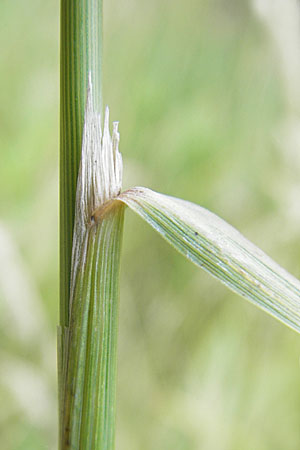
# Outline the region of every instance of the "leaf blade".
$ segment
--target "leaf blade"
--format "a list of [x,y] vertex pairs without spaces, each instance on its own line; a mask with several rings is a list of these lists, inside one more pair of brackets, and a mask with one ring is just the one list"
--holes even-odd
[[203,268],[232,290],[253,303],[294,330],[300,332],[300,282],[249,241],[230,225],[211,212],[195,204],[179,199],[158,193],[146,188],[138,187],[124,192],[118,198],[143,218],[176,249],[195,264]]

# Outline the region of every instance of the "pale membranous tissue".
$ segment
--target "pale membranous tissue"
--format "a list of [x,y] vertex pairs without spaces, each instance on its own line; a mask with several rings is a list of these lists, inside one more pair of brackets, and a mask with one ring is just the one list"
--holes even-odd
[[99,112],[94,110],[93,103],[91,77],[89,77],[89,81],[83,133],[82,142],[82,152],[77,184],[73,240],[70,297],[70,306],[74,292],[77,271],[80,263],[84,265],[87,241],[87,232],[91,225],[91,218],[94,211],[119,194],[121,190],[123,166],[122,161],[122,157],[119,151],[119,141],[118,122],[113,122],[113,130],[111,135],[109,128],[109,110],[107,106],[105,110],[103,129],[101,116]]

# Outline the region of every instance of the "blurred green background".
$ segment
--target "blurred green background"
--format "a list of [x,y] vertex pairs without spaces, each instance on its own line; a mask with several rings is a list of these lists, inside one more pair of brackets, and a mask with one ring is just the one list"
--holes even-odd
[[[125,175],[124,187],[142,185],[201,204],[227,220],[296,276],[300,274],[299,152],[300,70],[299,6],[295,0],[195,0],[111,1],[104,1],[104,97],[111,110],[112,120],[119,120]],[[117,438],[116,450],[293,450],[300,446],[300,337],[235,295],[180,256],[136,216],[127,212],[121,280]],[[59,90],[59,2],[36,0],[0,2],[1,74],[0,132],[2,161],[0,167],[1,220],[0,225],[0,433],[2,450],[55,449],[57,428],[56,397],[56,326],[58,319],[58,162]]]

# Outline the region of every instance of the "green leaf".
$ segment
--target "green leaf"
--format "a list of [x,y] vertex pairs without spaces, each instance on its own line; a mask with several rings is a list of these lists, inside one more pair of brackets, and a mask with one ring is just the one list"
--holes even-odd
[[293,329],[300,332],[300,282],[277,264],[230,225],[214,214],[203,208],[190,202],[158,193],[146,188],[135,187],[121,194],[118,198],[143,218],[165,239],[179,252],[217,278],[232,290],[249,300]]

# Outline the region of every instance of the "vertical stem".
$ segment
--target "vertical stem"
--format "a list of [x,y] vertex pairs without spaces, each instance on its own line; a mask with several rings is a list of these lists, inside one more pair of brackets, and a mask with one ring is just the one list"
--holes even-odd
[[88,77],[91,73],[92,96],[94,110],[101,112],[102,102],[101,72],[102,62],[102,0],[61,0],[61,30],[60,93],[60,325],[58,331],[58,370],[60,425],[60,435],[62,431],[62,427],[64,412],[63,400],[66,388],[63,381],[65,374],[67,357],[68,329],[70,320],[69,313],[71,260],[77,177],[81,154],[82,136],[85,109],[87,97]]
[[91,73],[93,91],[92,96],[95,110],[101,112],[102,96],[101,80],[102,52],[102,0],[61,0],[61,37],[60,112],[60,325],[63,333],[69,322],[69,297],[72,243],[73,231],[77,176],[81,153],[82,135],[85,108],[87,96],[88,74]]

